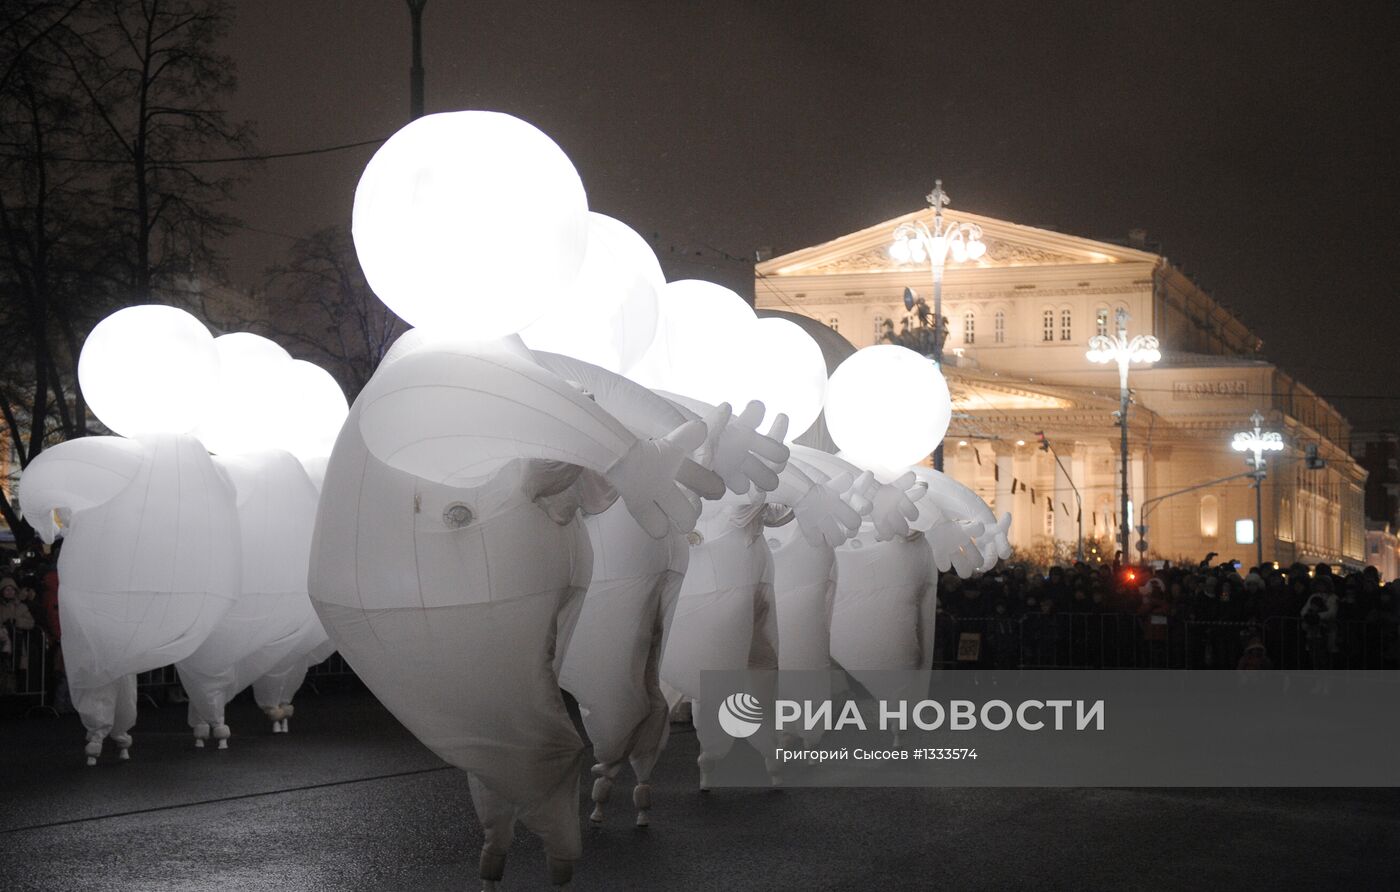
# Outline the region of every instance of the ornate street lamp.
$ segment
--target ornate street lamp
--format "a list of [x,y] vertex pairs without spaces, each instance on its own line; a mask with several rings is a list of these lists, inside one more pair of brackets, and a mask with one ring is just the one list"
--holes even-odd
[[1262,483],[1266,476],[1266,466],[1265,453],[1281,451],[1285,448],[1282,436],[1279,432],[1262,430],[1264,417],[1257,409],[1251,416],[1253,430],[1234,433],[1231,447],[1238,452],[1249,452],[1254,455],[1247,461],[1253,470],[1254,486],[1256,493],[1256,508],[1254,538],[1256,545],[1256,566],[1262,565]]
[[1120,389],[1120,407],[1118,417],[1121,434],[1120,445],[1121,478],[1120,521],[1120,546],[1125,563],[1129,560],[1128,479],[1128,410],[1129,406],[1128,371],[1131,363],[1154,363],[1161,358],[1158,341],[1154,336],[1140,335],[1127,338],[1127,311],[1121,308],[1116,311],[1117,332],[1113,335],[1101,334],[1090,339],[1086,357],[1089,361],[1102,364],[1116,363],[1119,369]]
[[[936,179],[934,190],[925,198],[934,211],[934,224],[932,229],[919,220],[902,223],[895,231],[889,254],[899,263],[929,263],[932,275],[934,302],[933,316],[935,325],[932,359],[941,366],[945,331],[941,303],[941,292],[944,268],[949,256],[956,262],[979,259],[987,252],[980,226],[970,223],[959,223],[943,218],[943,208],[951,203],[942,187],[940,179]],[[943,451],[941,443],[934,451],[934,468],[941,471]]]

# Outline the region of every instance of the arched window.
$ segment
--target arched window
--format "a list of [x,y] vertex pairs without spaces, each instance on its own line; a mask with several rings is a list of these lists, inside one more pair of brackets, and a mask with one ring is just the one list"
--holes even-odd
[[1054,311],[1048,309],[1043,312],[1042,342],[1052,342],[1054,339]]
[[965,344],[975,344],[975,317],[973,311],[966,311],[963,317],[963,340]]
[[1095,322],[1096,328],[1096,334],[1102,336],[1108,334],[1109,324],[1109,310],[1105,307],[1097,309]]
[[840,332],[840,321],[838,316],[830,316],[827,321],[827,325],[834,331]]
[[1217,495],[1206,495],[1201,498],[1199,515],[1200,535],[1204,538],[1213,539],[1218,536],[1219,505]]
[[1072,314],[1070,309],[1062,309],[1060,316],[1061,325],[1060,334],[1060,341],[1068,341],[1072,340]]
[[994,342],[999,344],[1005,342],[1005,313],[999,309],[994,316]]
[[882,314],[876,313],[873,318],[874,329],[873,340],[874,344],[880,344],[884,342],[886,317]]

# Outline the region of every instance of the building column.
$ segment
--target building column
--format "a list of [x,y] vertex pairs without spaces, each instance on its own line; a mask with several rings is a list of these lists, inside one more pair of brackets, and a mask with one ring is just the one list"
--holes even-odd
[[1053,471],[1053,484],[1052,497],[1054,501],[1054,538],[1060,542],[1075,543],[1077,536],[1077,527],[1075,521],[1075,497],[1068,473],[1071,469],[1072,456],[1067,453],[1057,455],[1059,460],[1054,462]]
[[1012,485],[1014,475],[1014,448],[1008,443],[993,441],[992,446],[995,459],[995,486],[993,508],[995,516],[999,519],[1004,513],[1010,513],[1014,516],[1009,537],[1013,545],[1019,544],[1014,535],[1015,523],[1015,512],[1013,508],[1015,501]]

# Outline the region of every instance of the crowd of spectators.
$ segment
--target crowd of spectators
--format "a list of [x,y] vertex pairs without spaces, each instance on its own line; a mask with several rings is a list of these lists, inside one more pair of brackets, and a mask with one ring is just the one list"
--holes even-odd
[[1211,554],[1197,566],[1118,566],[1111,564],[1054,567],[1044,574],[1014,564],[966,581],[945,573],[939,584],[940,663],[1006,667],[1020,666],[1159,666],[1177,668],[1269,667],[1304,668],[1383,668],[1400,664],[1397,599],[1400,586],[1383,584],[1375,567],[1347,573],[1325,564],[1243,567],[1234,562],[1215,563]]
[[0,694],[22,693],[35,688],[41,674],[51,677],[62,669],[61,654],[57,645],[61,635],[58,605],[58,581],[54,554],[31,551],[5,560],[4,569],[0,571]]

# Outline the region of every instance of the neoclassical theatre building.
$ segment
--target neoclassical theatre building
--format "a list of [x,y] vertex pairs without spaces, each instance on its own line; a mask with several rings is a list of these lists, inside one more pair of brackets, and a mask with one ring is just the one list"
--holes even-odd
[[[1013,513],[1012,544],[1030,549],[1058,544],[1060,554],[1073,554],[1081,529],[1087,540],[1118,537],[1120,435],[1116,418],[1120,394],[1116,366],[1091,364],[1084,355],[1093,334],[1114,332],[1116,311],[1128,311],[1127,335],[1152,334],[1160,340],[1161,361],[1130,371],[1129,492],[1133,545],[1143,538],[1148,558],[1199,561],[1207,552],[1253,564],[1252,522],[1256,513],[1252,479],[1221,480],[1247,471],[1245,456],[1231,449],[1233,433],[1250,429],[1252,412],[1264,415],[1264,429],[1281,432],[1286,449],[1270,454],[1260,527],[1265,560],[1364,564],[1366,528],[1363,513],[1364,470],[1349,455],[1350,425],[1328,402],[1263,357],[1261,340],[1164,257],[1148,249],[1140,232],[1122,246],[957,211],[945,217],[980,226],[987,251],[979,259],[947,263],[942,293],[948,328],[944,368],[953,396],[955,418],[945,443],[945,469],[997,509]],[[757,308],[799,314],[829,326],[859,349],[919,324],[903,302],[906,286],[933,305],[929,263],[897,262],[889,251],[897,226],[916,219],[933,226],[929,208],[822,244],[762,261],[755,267]],[[908,411],[919,412],[920,393],[910,392]],[[1309,446],[1325,466],[1308,467]],[[1052,449],[1040,448],[1040,432]]]

